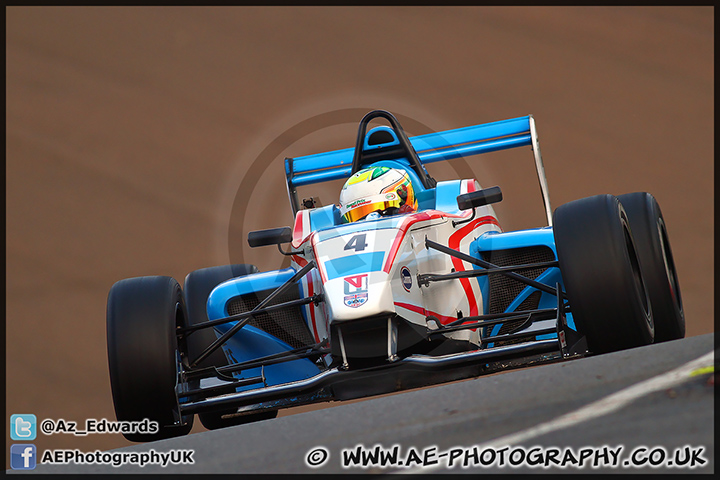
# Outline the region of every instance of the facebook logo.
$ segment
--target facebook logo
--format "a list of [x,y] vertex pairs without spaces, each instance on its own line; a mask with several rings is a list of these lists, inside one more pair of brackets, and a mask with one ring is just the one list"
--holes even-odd
[[36,428],[36,417],[32,414],[16,414],[11,416],[10,427],[11,430],[10,435],[12,440],[26,441],[35,440],[37,431]]
[[36,449],[35,445],[29,444],[13,444],[11,447],[11,468],[17,470],[28,470],[35,469],[36,465]]

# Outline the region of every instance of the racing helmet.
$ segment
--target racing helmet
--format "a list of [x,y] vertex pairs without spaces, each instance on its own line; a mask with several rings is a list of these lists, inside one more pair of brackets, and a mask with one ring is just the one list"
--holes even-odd
[[409,175],[403,170],[382,166],[372,166],[358,171],[347,180],[342,189],[339,197],[341,217],[344,223],[350,223],[363,219],[373,212],[378,212],[380,216],[385,216],[413,212],[417,211],[417,202]]

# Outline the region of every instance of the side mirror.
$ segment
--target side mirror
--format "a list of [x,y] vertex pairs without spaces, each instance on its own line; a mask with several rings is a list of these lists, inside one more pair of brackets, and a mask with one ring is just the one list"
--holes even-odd
[[255,247],[271,245],[279,245],[283,243],[290,243],[292,240],[292,231],[290,227],[283,227],[279,228],[275,228],[250,232],[248,235],[248,242],[251,247]]
[[471,192],[457,196],[457,202],[459,210],[468,210],[468,209],[500,202],[502,199],[502,193],[499,186],[495,186],[477,191]]

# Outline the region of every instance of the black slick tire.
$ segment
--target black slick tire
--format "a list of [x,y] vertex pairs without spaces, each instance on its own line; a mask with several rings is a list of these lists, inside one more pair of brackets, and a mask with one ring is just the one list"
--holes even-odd
[[594,353],[600,354],[650,344],[654,338],[654,328],[651,305],[640,267],[637,251],[631,232],[627,215],[617,197],[610,195],[598,195],[570,202],[557,208],[553,217],[553,228],[560,269],[573,318],[579,331],[586,336],[589,349]]
[[107,306],[107,341],[111,388],[116,415],[118,421],[141,421],[145,419],[158,422],[159,430],[155,433],[122,433],[129,441],[146,442],[188,434],[192,428],[194,415],[189,415],[179,418],[178,400],[175,390],[178,379],[179,365],[182,361],[182,346],[178,346],[176,328],[186,325],[187,314],[181,287],[174,278],[161,276],[127,278],[114,284],[109,292]]
[[685,319],[678,279],[665,223],[660,207],[654,196],[646,192],[636,192],[617,196],[627,213],[646,285],[652,306],[655,329],[655,343],[684,338],[685,334]]

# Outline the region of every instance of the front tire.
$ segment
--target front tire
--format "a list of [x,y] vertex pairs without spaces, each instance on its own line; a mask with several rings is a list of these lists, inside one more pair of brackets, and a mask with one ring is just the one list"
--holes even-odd
[[603,353],[650,344],[654,338],[654,326],[650,302],[626,212],[617,198],[611,195],[599,195],[566,203],[554,211],[553,226],[559,264],[573,318],[580,332],[586,336],[588,347],[593,353]]
[[176,391],[183,349],[178,346],[176,328],[185,326],[187,317],[183,293],[177,281],[171,277],[150,276],[125,279],[114,284],[109,293],[107,307],[107,341],[111,388],[116,415],[118,421],[139,421],[146,419],[158,422],[159,430],[156,434],[123,433],[126,439],[136,442],[144,442],[185,435],[192,429],[194,415],[179,417],[179,404]]
[[659,205],[654,196],[646,192],[637,192],[617,196],[626,211],[637,247],[637,251],[652,306],[655,329],[655,343],[684,338],[685,334],[685,320],[678,280],[666,227]]

